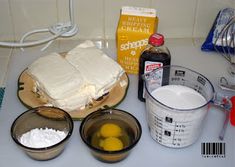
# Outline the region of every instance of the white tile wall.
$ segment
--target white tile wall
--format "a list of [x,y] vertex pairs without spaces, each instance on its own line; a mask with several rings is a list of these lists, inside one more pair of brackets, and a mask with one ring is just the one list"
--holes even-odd
[[16,40],[19,40],[22,36],[25,33],[32,30],[37,29],[46,28],[56,23],[58,19],[57,8],[57,0],[8,0],[9,4],[11,8],[11,12],[10,10],[12,16],[13,24],[15,35]]
[[8,64],[12,51],[12,49],[6,48],[0,48],[0,87],[4,87],[5,86],[6,76],[8,68]]
[[197,0],[174,0],[176,1],[168,0],[153,0],[152,5],[155,9],[157,9],[159,20],[159,27],[158,31],[162,33],[167,37],[172,38],[170,37],[179,38],[188,38],[192,37],[193,28],[194,24],[195,12],[197,4]]
[[9,0],[0,0],[0,40],[14,40],[14,36],[12,20],[12,12],[11,14],[10,9]]
[[[79,30],[79,34],[73,38],[87,39],[90,38],[96,38],[100,39],[104,37],[104,1],[102,0],[73,0],[74,8],[74,12],[75,22],[78,26]],[[69,21],[69,0],[57,0],[58,4],[58,9],[59,21],[61,21],[65,22]]]
[[[110,39],[114,39],[120,12],[121,6],[127,5],[134,6],[149,7],[156,8],[160,19],[159,26],[159,32],[162,32],[167,38],[176,38],[205,37],[207,34],[213,22],[215,17],[219,10],[225,7],[235,7],[235,0],[154,0],[127,0],[123,1],[119,0],[74,0],[75,14],[75,21],[79,27],[79,34],[72,38],[79,39],[102,39],[106,38]],[[15,39],[19,40],[24,33],[35,28],[40,28],[49,27],[59,21],[61,22],[68,21],[69,16],[68,13],[68,8],[69,0],[0,0],[0,40],[10,40]],[[37,37],[32,37],[29,39],[34,39]]]
[[88,39],[86,38],[104,38],[104,19],[105,19],[104,15],[105,11],[104,6],[104,0],[77,0],[75,4],[76,9],[75,15],[76,21],[79,27],[80,31],[80,32],[77,37]]
[[210,29],[218,13],[218,11],[222,9],[227,7],[231,7],[235,8],[235,0],[198,0],[198,4],[195,16],[195,21],[193,37],[203,37],[207,36],[208,32]]

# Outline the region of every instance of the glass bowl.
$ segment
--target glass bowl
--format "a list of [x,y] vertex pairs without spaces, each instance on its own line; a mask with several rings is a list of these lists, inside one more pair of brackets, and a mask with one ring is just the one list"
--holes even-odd
[[[12,138],[19,147],[30,157],[37,160],[48,160],[57,157],[64,149],[67,142],[72,134],[73,130],[73,121],[70,115],[66,112],[58,108],[42,106],[28,110],[17,117],[13,123],[11,127],[11,134]],[[31,131],[37,129],[43,130],[48,129],[55,131],[64,133],[64,138],[55,143],[48,145],[44,147],[37,147],[27,144],[22,144],[22,136],[28,132],[33,132]],[[50,136],[48,140],[54,140],[55,137]],[[28,138],[29,141],[34,139],[32,138]]]
[[142,132],[141,126],[138,120],[134,116],[127,112],[122,110],[116,109],[106,109],[102,110],[96,111],[87,116],[82,122],[80,126],[80,135],[83,141],[88,147],[95,158],[103,162],[112,163],[120,161],[124,159],[128,156],[130,152],[136,145],[140,139]]

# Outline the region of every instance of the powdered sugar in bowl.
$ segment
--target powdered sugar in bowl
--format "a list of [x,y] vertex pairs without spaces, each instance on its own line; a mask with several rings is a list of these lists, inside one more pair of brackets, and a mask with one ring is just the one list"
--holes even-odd
[[19,147],[23,150],[32,158],[38,160],[48,160],[56,157],[63,151],[66,144],[72,134],[73,130],[73,121],[70,115],[66,112],[58,108],[52,107],[45,107],[41,107],[33,108],[23,113],[15,119],[11,127],[11,134],[12,138]]

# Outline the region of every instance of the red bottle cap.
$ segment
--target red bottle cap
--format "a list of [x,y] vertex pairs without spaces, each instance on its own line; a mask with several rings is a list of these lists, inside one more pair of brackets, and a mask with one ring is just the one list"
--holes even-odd
[[164,44],[164,36],[162,34],[156,33],[154,34],[152,34],[149,38],[149,44],[153,45],[154,46],[160,46]]

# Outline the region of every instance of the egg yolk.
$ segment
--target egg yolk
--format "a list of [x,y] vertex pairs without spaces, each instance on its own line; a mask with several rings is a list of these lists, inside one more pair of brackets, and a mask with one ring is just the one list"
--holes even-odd
[[117,151],[122,149],[123,148],[123,144],[121,140],[115,137],[109,137],[103,140],[100,140],[100,144],[99,142],[100,147],[101,147],[106,151]]
[[121,136],[121,129],[118,125],[111,123],[107,123],[103,125],[102,125],[100,129],[100,135],[105,138],[110,137],[117,137]]

